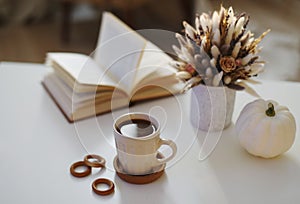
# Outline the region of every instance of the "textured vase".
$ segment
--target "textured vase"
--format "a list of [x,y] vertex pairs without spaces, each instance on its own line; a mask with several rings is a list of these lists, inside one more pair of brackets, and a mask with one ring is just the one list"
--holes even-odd
[[199,85],[192,88],[191,103],[191,109],[190,113],[191,121],[194,127],[199,129],[203,131],[213,131],[211,132],[221,131],[226,128],[231,124],[232,119],[232,115],[234,107],[236,91],[225,87],[216,87],[201,85]]

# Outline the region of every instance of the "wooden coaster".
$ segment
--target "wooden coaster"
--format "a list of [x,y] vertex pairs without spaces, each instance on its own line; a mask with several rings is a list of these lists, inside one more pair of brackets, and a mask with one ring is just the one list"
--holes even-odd
[[153,170],[154,173],[143,175],[132,175],[125,173],[120,165],[117,155],[114,159],[114,167],[116,171],[116,174],[123,180],[129,183],[136,184],[145,184],[150,183],[156,180],[161,177],[164,173],[164,171],[166,164],[163,164],[159,166]]

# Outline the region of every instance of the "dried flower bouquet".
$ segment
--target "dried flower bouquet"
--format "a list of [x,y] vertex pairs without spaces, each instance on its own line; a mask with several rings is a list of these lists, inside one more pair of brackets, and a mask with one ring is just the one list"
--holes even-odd
[[219,11],[214,11],[211,15],[204,13],[201,15],[196,15],[195,22],[195,28],[186,22],[183,22],[185,36],[176,33],[180,48],[174,45],[173,48],[179,59],[172,63],[178,70],[177,75],[179,78],[186,81],[185,91],[201,83],[210,86],[220,86],[224,85],[235,90],[241,90],[245,89],[255,94],[255,93],[244,81],[257,82],[249,78],[256,76],[264,70],[264,61],[259,60],[258,54],[262,48],[257,46],[270,30],[265,31],[262,35],[255,39],[253,34],[247,27],[249,21],[249,17],[245,12],[238,15],[234,13],[233,8],[225,9],[222,5]]

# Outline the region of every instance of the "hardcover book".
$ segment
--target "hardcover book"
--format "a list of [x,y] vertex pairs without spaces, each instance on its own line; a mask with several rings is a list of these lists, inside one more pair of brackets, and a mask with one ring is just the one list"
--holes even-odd
[[119,108],[128,106],[134,102],[153,99],[180,93],[184,84],[177,79],[176,74],[176,70],[169,64],[173,59],[158,47],[133,30],[111,13],[104,12],[102,18],[101,26],[96,50],[90,56],[78,53],[58,52],[48,52],[46,58],[46,64],[52,67],[53,71],[46,76],[43,81],[43,85],[55,101],[70,122],[108,112]]

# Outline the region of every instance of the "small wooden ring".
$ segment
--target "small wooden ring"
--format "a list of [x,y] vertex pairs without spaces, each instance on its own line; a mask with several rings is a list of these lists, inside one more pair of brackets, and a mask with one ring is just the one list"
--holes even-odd
[[[106,162],[104,158],[98,155],[92,154],[88,154],[90,155],[86,155],[84,158],[84,163],[88,166],[92,167],[99,168],[105,167],[105,162]],[[96,159],[96,161],[89,161],[89,159]]]
[[[81,161],[79,161],[74,163],[73,163],[70,168],[70,172],[73,176],[78,177],[83,177],[88,176],[91,172],[91,167],[86,165],[85,162]],[[80,166],[82,166],[86,167],[86,170],[82,172],[78,172],[77,173],[76,168]]]
[[[114,192],[114,184],[111,180],[104,178],[98,178],[100,179],[96,179],[92,184],[92,188],[95,193],[99,195],[108,195]],[[97,189],[97,185],[102,183],[103,184],[104,184],[108,185],[108,189],[106,190],[101,190]]]

